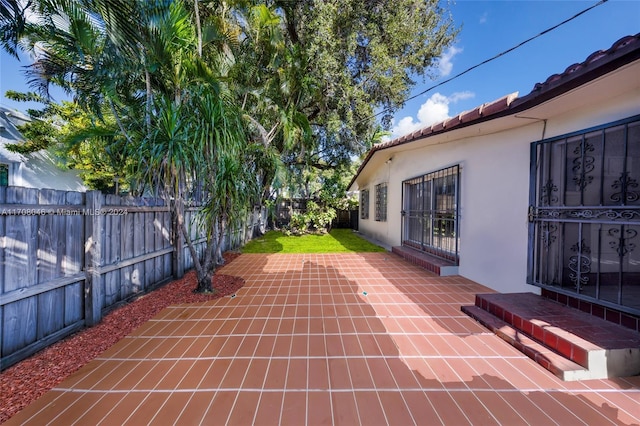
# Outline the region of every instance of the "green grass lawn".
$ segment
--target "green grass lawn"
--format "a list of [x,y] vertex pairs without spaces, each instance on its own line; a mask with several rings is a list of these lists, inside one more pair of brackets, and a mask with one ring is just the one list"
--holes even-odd
[[385,249],[369,242],[356,234],[350,229],[333,229],[329,234],[319,235],[285,236],[281,231],[269,231],[263,237],[255,239],[246,244],[242,249],[242,253],[335,253],[358,252],[384,252]]

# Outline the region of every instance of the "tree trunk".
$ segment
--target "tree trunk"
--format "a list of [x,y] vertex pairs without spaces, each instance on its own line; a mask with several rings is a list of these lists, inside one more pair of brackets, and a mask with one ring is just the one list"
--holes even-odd
[[218,265],[224,265],[224,258],[222,254],[222,247],[223,239],[225,234],[226,226],[225,227],[226,221],[224,216],[219,219],[218,224],[218,229],[215,240],[216,245],[216,249],[215,264]]
[[198,0],[194,0],[195,19],[196,23],[197,41],[198,57],[201,58],[202,56],[202,32],[200,20],[199,9]]
[[194,269],[196,270],[197,282],[197,286],[194,292],[203,293],[215,293],[216,291],[212,285],[212,281],[215,270],[215,262],[213,262],[212,250],[214,249],[215,243],[213,238],[208,238],[206,243],[205,254],[203,261],[199,258],[193,242],[190,237],[189,232],[184,222],[184,218],[179,215],[179,224],[186,242],[188,248],[193,260]]
[[205,267],[205,271],[201,277],[199,273],[198,276],[197,281],[197,286],[194,292],[201,293],[214,293],[217,291],[213,287],[212,283],[214,272],[215,271],[211,270],[207,271]]
[[152,97],[152,90],[151,79],[148,67],[145,66],[146,101],[145,106],[145,121],[146,131],[147,137],[151,132],[151,114],[153,98]]

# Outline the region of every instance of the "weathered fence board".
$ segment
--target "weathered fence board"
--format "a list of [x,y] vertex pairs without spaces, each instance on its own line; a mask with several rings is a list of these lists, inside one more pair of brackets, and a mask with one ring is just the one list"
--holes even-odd
[[[171,247],[170,233],[171,225],[171,218],[168,213],[160,212],[154,212],[154,226],[156,230],[155,235],[155,249],[158,250]],[[159,257],[155,259],[154,266],[154,270],[155,274],[154,278],[154,282],[159,282],[163,279],[166,261],[165,257]],[[169,262],[172,267],[172,254],[169,254]]]
[[120,290],[120,284],[121,272],[119,269],[114,271],[103,274],[101,283],[104,287],[103,297],[100,306],[102,310],[105,307],[113,305],[118,302],[119,298]]
[[[135,213],[123,215],[118,215],[121,222],[121,253],[120,260],[126,260],[133,257],[134,227],[134,217]],[[129,294],[133,293],[131,278],[132,266],[126,266],[120,269],[120,277],[119,300],[125,300]],[[126,205],[128,200],[124,198],[122,205]]]
[[2,347],[3,357],[36,341],[36,326],[35,322],[36,314],[36,298],[29,298],[3,306],[4,328]]
[[[121,217],[118,215],[106,215],[104,218],[105,222],[104,253],[104,258],[101,264],[110,264],[117,263],[121,258]],[[118,205],[121,198],[113,195],[106,195],[105,205]]]
[[37,296],[37,339],[39,340],[54,332],[63,328],[64,326],[64,311],[58,308],[60,306],[64,306],[64,289],[57,289]]
[[[155,212],[146,212],[144,221],[144,241],[145,248],[144,253],[147,254],[152,253],[156,250],[155,241],[155,236],[156,232],[155,225]],[[144,261],[144,286],[145,290],[150,288],[155,283],[155,258]]]
[[[90,215],[84,216],[85,240],[85,249],[84,264],[86,275],[84,297],[85,321],[87,325],[92,326],[98,323],[101,318],[101,304],[103,300],[105,292],[102,284],[104,277],[100,274],[99,269],[104,261],[104,217],[101,215]],[[90,192],[86,194],[85,204],[87,211],[92,212],[100,211],[102,207],[103,198],[102,194],[95,192]]]
[[[25,209],[12,212],[25,214],[13,214],[5,217],[4,260],[4,292],[8,293],[28,287],[36,284],[37,217]],[[25,299],[8,304],[2,309],[3,325],[2,356],[15,351],[36,341],[37,335],[36,311],[37,307],[37,296],[32,296]],[[9,187],[6,189],[5,204],[29,204],[33,205],[37,203],[38,191],[33,189],[25,190],[18,188]]]
[[72,276],[58,278],[30,287],[18,289],[11,292],[0,295],[1,304],[4,305],[35,296],[51,291],[69,286],[84,280],[85,278],[85,273],[80,273]]
[[[193,266],[193,259],[182,239],[176,237],[172,215],[162,200],[104,195],[95,191],[84,193],[9,187],[0,189],[0,370],[26,357],[85,326],[98,323],[106,311],[182,273]],[[228,232],[224,239],[224,249],[237,247],[253,235],[255,214],[247,217],[247,222],[238,230]],[[204,252],[207,239],[194,221],[188,233],[196,245],[196,252],[200,257]],[[184,210],[185,219],[191,223],[197,215],[197,208],[190,207]]]
[[[84,255],[84,243],[85,239],[84,226],[84,218],[80,215],[67,214],[63,216],[66,225],[64,258],[62,266],[63,275],[67,276],[75,274],[81,271],[84,265],[83,259]],[[66,197],[66,205],[70,208],[84,205],[85,201],[83,193],[73,192],[67,192]]]
[[[62,276],[67,277],[81,273],[84,266],[84,244],[85,238],[83,217],[79,215],[73,215],[69,214],[63,216],[65,225],[65,235],[62,266]],[[84,280],[64,287],[65,295],[64,316],[65,326],[70,326],[80,321],[84,321]],[[65,198],[65,204],[69,206],[79,206],[84,205],[84,194],[76,192],[67,192]]]
[[[37,216],[32,214],[28,209],[24,209],[24,214],[6,215],[5,254],[5,259],[11,259],[11,262],[5,262],[4,288],[6,292],[30,286],[36,283],[36,258],[37,246],[36,242],[37,234]],[[37,189],[28,189],[9,187],[6,193],[6,204],[21,203],[37,204]]]
[[[38,230],[37,249],[37,283],[43,283],[57,278],[61,275],[63,251],[61,249],[64,239],[65,223],[54,215],[50,214],[36,215],[39,223]],[[64,288],[60,288],[37,295],[37,339],[39,340],[64,327],[64,311],[55,307],[64,305]],[[48,189],[39,191],[38,205],[58,205],[64,203],[65,192]]]
[[84,317],[83,306],[83,298],[84,279],[83,281],[73,284],[64,287],[64,325],[67,326],[71,325],[79,321],[83,321]]

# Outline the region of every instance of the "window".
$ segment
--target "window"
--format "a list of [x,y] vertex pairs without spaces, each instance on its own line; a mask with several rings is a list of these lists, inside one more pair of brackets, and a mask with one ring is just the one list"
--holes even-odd
[[386,222],[387,218],[387,182],[376,185],[376,195],[375,216],[375,220],[378,221]]
[[360,198],[360,218],[363,219],[368,219],[369,217],[369,191],[370,190],[366,189],[361,191]]
[[4,164],[0,164],[0,187],[4,187],[8,186],[9,180],[9,170],[8,165]]
[[458,228],[460,167],[456,165],[451,167],[426,174],[403,182],[403,233],[402,240],[403,244],[452,261],[458,262],[459,235]]

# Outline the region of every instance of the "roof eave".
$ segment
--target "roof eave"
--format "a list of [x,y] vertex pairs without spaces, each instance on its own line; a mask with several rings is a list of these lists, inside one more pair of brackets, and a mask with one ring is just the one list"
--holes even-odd
[[[633,36],[624,37],[613,44],[611,48],[605,51],[597,51],[593,53],[583,62],[569,66],[562,74],[555,74],[551,76],[543,83],[536,84],[530,93],[520,98],[509,98],[514,95],[508,95],[490,103],[481,105],[473,110],[461,113],[460,115],[371,148],[347,187],[351,189],[361,172],[370,160],[377,152],[458,129],[471,126],[510,115],[517,114],[541,104],[557,97],[633,62],[640,59],[640,33]],[[503,100],[507,105],[502,105]]]

